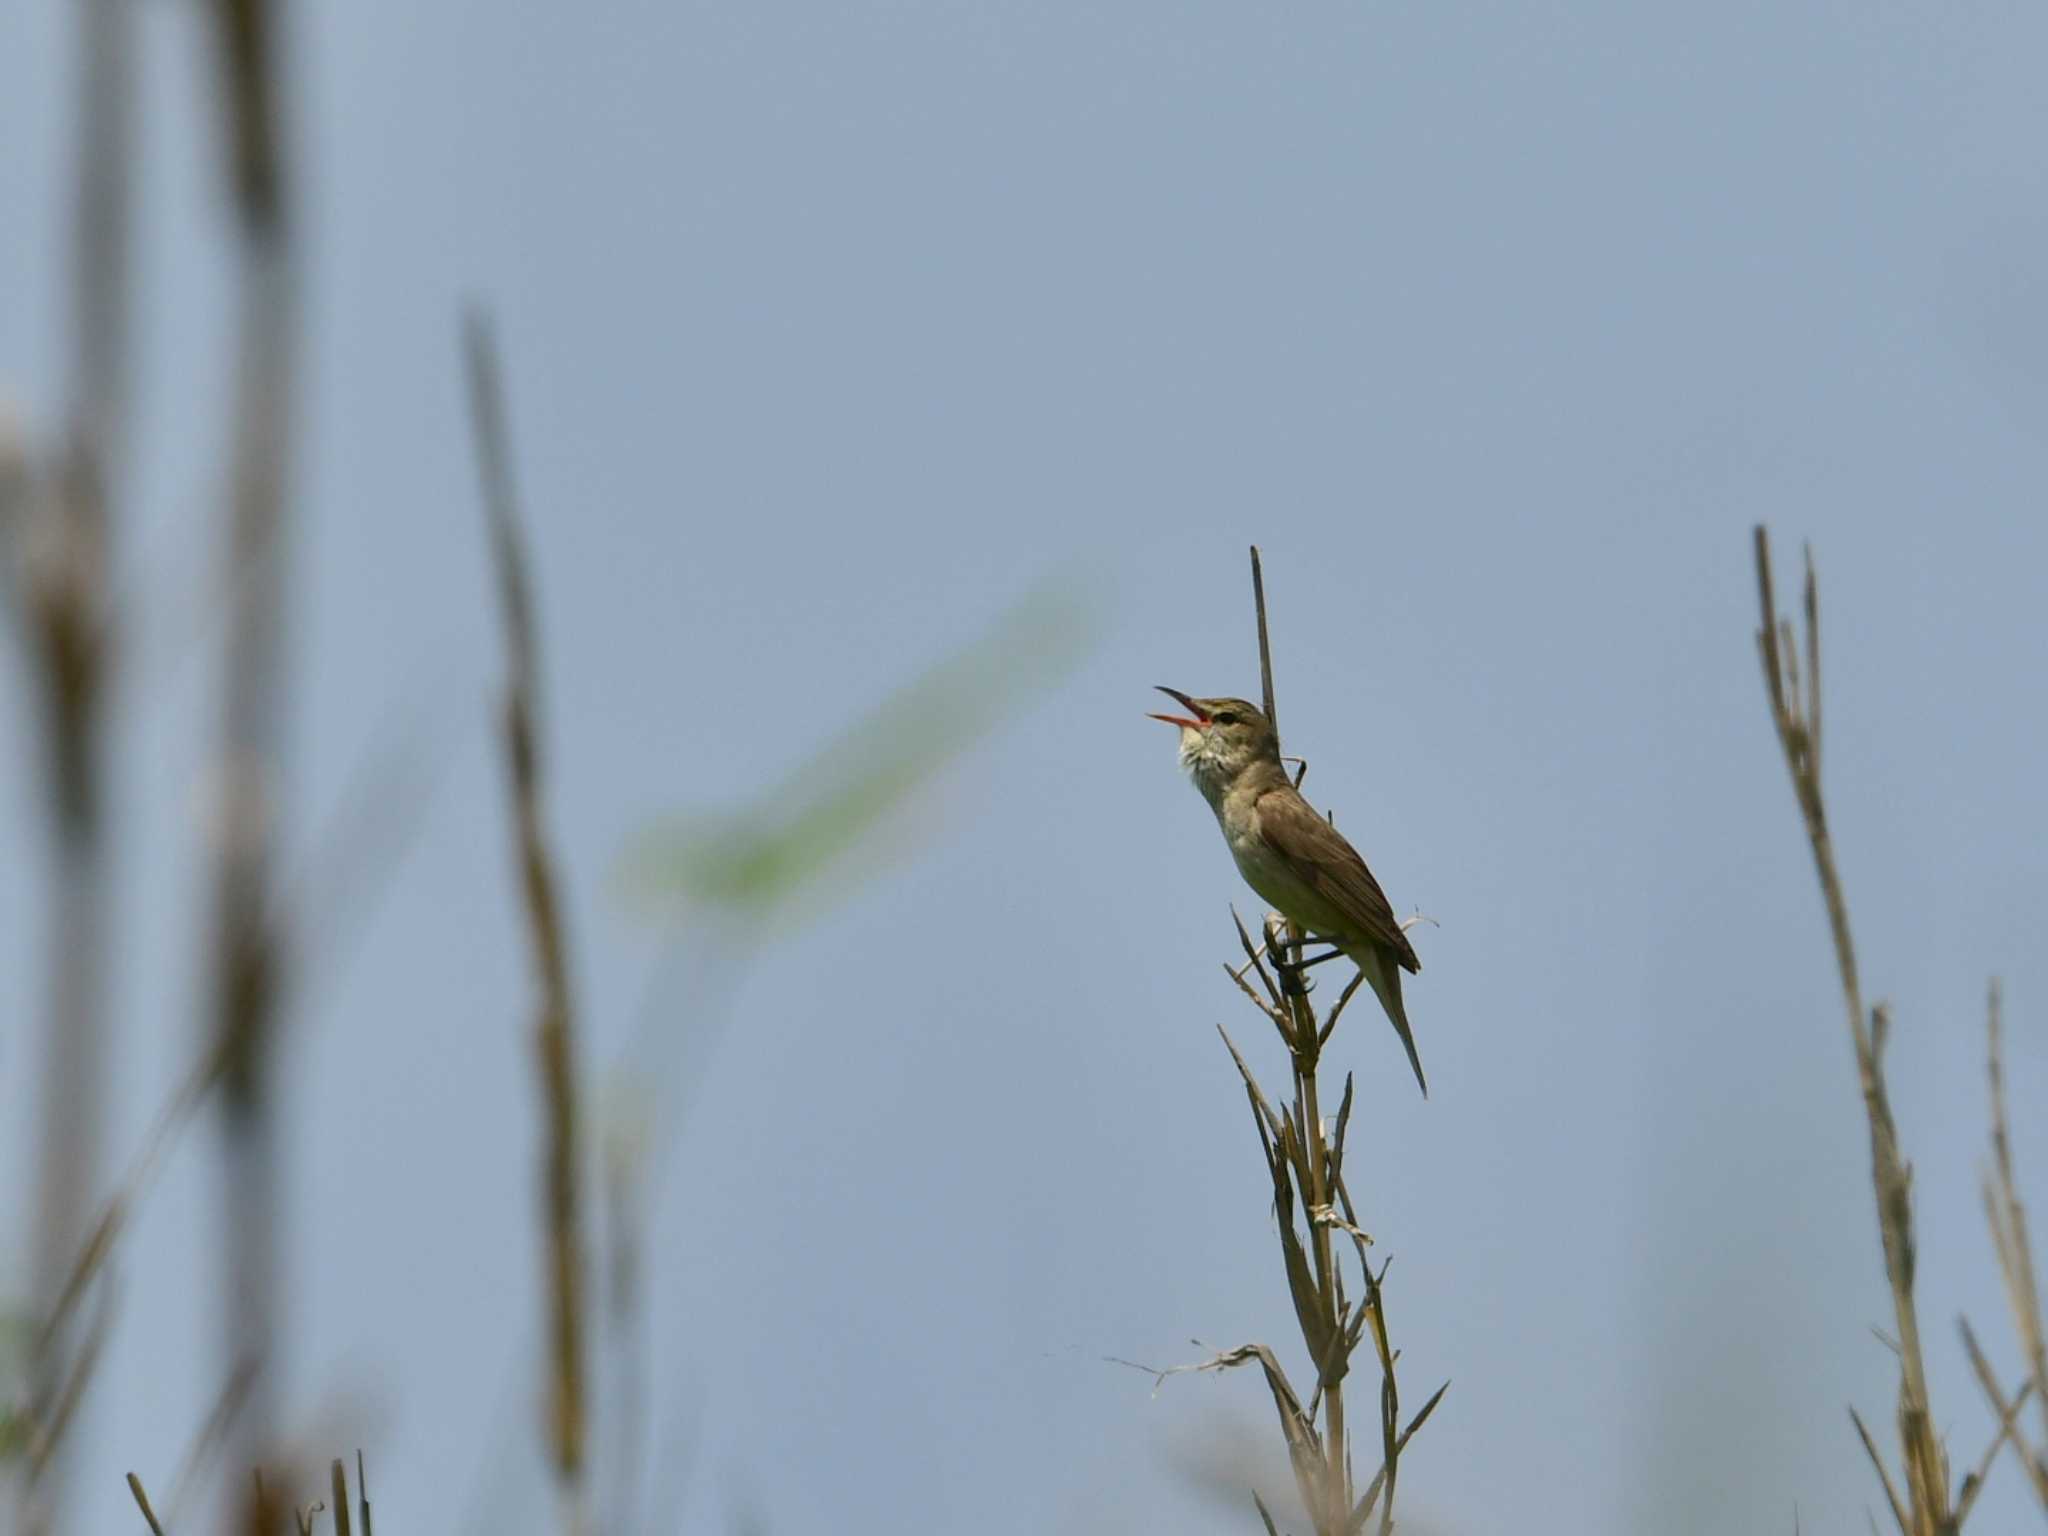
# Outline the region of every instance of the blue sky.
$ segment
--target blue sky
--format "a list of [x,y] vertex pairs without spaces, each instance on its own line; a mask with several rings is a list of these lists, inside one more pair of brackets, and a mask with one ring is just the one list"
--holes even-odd
[[[1361,1081],[1352,1181],[1383,1254],[1408,1394],[1455,1382],[1402,1472],[1417,1531],[1858,1530],[1876,1494],[1842,1407],[1888,1418],[1883,1292],[1859,1107],[1809,864],[1760,698],[1748,527],[1818,548],[1828,633],[1829,794],[1871,992],[1895,1000],[1894,1093],[1916,1175],[1934,1395],[1960,1467],[1988,1422],[1949,1323],[1963,1309],[2014,1358],[1978,1209],[1985,978],[2006,976],[2019,1159],[2048,1188],[2042,927],[2048,312],[2047,17],[2028,5],[1249,5],[477,3],[296,8],[292,30],[308,300],[295,556],[292,845],[310,851],[366,759],[411,742],[435,785],[410,850],[294,1025],[292,1427],[367,1446],[391,1529],[448,1529],[487,1480],[525,1508],[537,1292],[526,986],[489,713],[501,673],[454,337],[459,304],[484,297],[499,319],[542,609],[562,847],[594,1076],[617,1059],[646,1005],[658,938],[617,899],[618,856],[658,816],[742,803],[1052,572],[1083,570],[1105,617],[1087,658],[920,793],[921,821],[837,906],[766,936],[696,1074],[649,1244],[655,1422],[694,1451],[667,1529],[1105,1531],[1246,1529],[1245,1509],[1204,1501],[1189,1470],[1249,1444],[1266,1487],[1286,1476],[1255,1378],[1148,1380],[1107,1363],[1292,1336],[1256,1149],[1216,1022],[1278,1055],[1220,973],[1243,890],[1151,707],[1150,687],[1256,692],[1244,546],[1266,549],[1286,739],[1400,907],[1432,915],[1408,998],[1434,1097],[1418,1102],[1390,1031],[1360,1012],[1336,1044]],[[135,451],[120,504],[134,646],[117,732],[122,1137],[136,1138],[192,1042],[207,587],[233,313],[202,33],[191,8],[146,6]],[[211,1137],[186,1143],[139,1228],[85,1470],[92,1530],[132,1521],[120,1473],[167,1478],[211,1392]],[[68,7],[33,0],[0,59],[0,392],[35,433],[61,403]],[[29,1158],[40,833],[23,669],[8,662],[0,878],[0,1167]],[[673,1031],[709,1031],[696,982],[660,996]],[[2027,1506],[2005,1466],[1978,1517],[1994,1530]],[[0,1220],[25,1221],[20,1176],[0,1180]]]

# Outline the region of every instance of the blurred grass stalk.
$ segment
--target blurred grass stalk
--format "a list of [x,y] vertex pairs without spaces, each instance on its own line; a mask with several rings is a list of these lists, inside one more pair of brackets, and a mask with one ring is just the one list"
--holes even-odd
[[[1355,1101],[1353,1078],[1347,1073],[1333,1131],[1322,1118],[1320,1056],[1363,977],[1355,977],[1322,1018],[1311,1005],[1301,960],[1304,934],[1276,916],[1268,918],[1261,946],[1236,922],[1246,964],[1224,971],[1277,1032],[1290,1056],[1293,1102],[1276,1109],[1227,1032],[1218,1027],[1245,1086],[1270,1178],[1285,1279],[1316,1380],[1304,1401],[1269,1347],[1258,1343],[1226,1351],[1195,1369],[1220,1369],[1257,1361],[1273,1398],[1302,1504],[1316,1536],[1360,1536],[1377,1516],[1380,1535],[1391,1532],[1400,1454],[1441,1401],[1450,1383],[1441,1385],[1405,1427],[1401,1426],[1396,1361],[1385,1318],[1384,1264],[1376,1274],[1344,1172],[1345,1140]],[[1344,1390],[1354,1355],[1369,1332],[1379,1366],[1378,1441],[1382,1464],[1361,1494],[1356,1492]],[[1260,552],[1251,551],[1263,701],[1268,718],[1277,722]],[[1350,1296],[1338,1254],[1338,1232],[1347,1238],[1359,1265],[1361,1296]],[[1279,1529],[1263,1496],[1251,1495],[1269,1536]]]
[[69,421],[50,472],[41,472],[25,447],[0,474],[0,573],[41,692],[43,755],[51,834],[49,954],[32,1259],[34,1326],[28,1363],[27,1458],[17,1489],[17,1531],[32,1536],[69,1524],[65,1432],[87,1385],[109,1310],[103,1294],[94,1331],[46,1327],[88,1232],[105,1159],[106,1072],[113,1055],[109,1033],[108,851],[104,801],[107,702],[113,651],[110,603],[112,499],[123,465],[129,413],[134,74],[138,14],[123,0],[84,0],[72,8],[78,24],[71,248]]
[[[1959,1330],[1981,1386],[2001,1426],[2001,1436],[2008,1434],[2044,1514],[2048,1514],[2048,1342],[2024,1210],[2011,1160],[2003,1066],[2002,988],[1994,977],[1987,990],[1987,1023],[1992,1159],[1982,1185],[1982,1197],[1996,1255],[2005,1282],[2009,1306],[2027,1363],[2028,1375],[2016,1394],[2006,1397],[1965,1320],[1959,1320]],[[2030,1443],[2016,1423],[2031,1394],[2043,1425],[2043,1440]]]
[[513,836],[537,998],[533,1038],[543,1109],[542,1193],[544,1266],[549,1313],[547,1440],[556,1483],[563,1500],[565,1530],[579,1533],[590,1524],[585,1464],[588,1419],[584,1300],[584,1230],[581,1143],[582,1104],[563,908],[544,819],[545,765],[536,619],[516,495],[495,339],[484,313],[473,310],[465,320],[463,339],[474,436],[507,653],[507,674],[501,727],[513,821]]
[[288,510],[299,320],[279,10],[273,0],[214,0],[214,74],[236,242],[238,317],[222,544],[229,608],[216,732],[210,850],[211,953],[208,959],[208,1052],[219,1055],[222,1093],[225,1284],[221,1286],[223,1377],[249,1372],[246,1393],[224,1432],[228,1467],[261,1465],[275,1448],[281,1295],[279,1225],[288,1164],[278,1101],[277,1050],[286,980],[278,877],[286,688]]
[[[28,459],[0,468],[0,558],[42,694],[53,855],[51,974],[34,1256],[26,1469],[21,1479],[18,1530],[35,1534],[69,1525],[62,1451],[113,1313],[107,1264],[117,1235],[174,1133],[224,1067],[236,1096],[230,1106],[226,1333],[231,1379],[261,1378],[273,1323],[277,1138],[271,1133],[267,1065],[279,975],[271,898],[281,681],[282,539],[297,314],[283,207],[274,8],[265,0],[220,0],[214,7],[240,263],[241,315],[225,497],[227,581],[234,608],[224,666],[211,872],[213,919],[205,1060],[148,1136],[127,1181],[103,1197],[105,1070],[117,1057],[108,1020],[107,854],[104,805],[105,741],[115,652],[111,509],[124,465],[130,366],[131,240],[139,12],[122,0],[81,0],[72,230],[72,377],[69,427],[46,472]],[[268,1407],[259,1402],[241,1421],[267,1433]]]
[[1804,649],[1791,621],[1778,615],[1767,530],[1759,524],[1753,534],[1761,620],[1757,636],[1769,708],[1808,837],[1827,913],[1869,1134],[1873,1189],[1895,1331],[1889,1340],[1900,1369],[1895,1415],[1900,1457],[1897,1478],[1860,1415],[1851,1407],[1851,1419],[1880,1481],[1900,1536],[1954,1536],[1960,1529],[2001,1449],[2012,1440],[2048,1513],[2048,1462],[2020,1436],[2017,1418],[2030,1394],[2042,1406],[2044,1427],[2048,1427],[2048,1351],[2044,1351],[2040,1303],[2007,1144],[2000,1043],[2000,997],[1996,981],[1991,984],[1988,1013],[1993,1167],[1985,1182],[1984,1197],[1998,1259],[2029,1361],[2029,1373],[2014,1393],[2004,1392],[1965,1320],[1958,1326],[1999,1428],[1977,1463],[1953,1493],[1946,1453],[1929,1398],[1915,1288],[1917,1252],[1912,1203],[1912,1170],[1901,1149],[1883,1066],[1891,1019],[1888,1005],[1880,1001],[1866,1012],[1845,896],[1835,860],[1822,791],[1821,663],[1817,583],[1810,547],[1806,552],[1803,591]]
[[[664,988],[678,973],[665,963],[598,1116],[603,1135],[602,1200],[586,1211],[586,1104],[560,872],[545,829],[545,723],[537,614],[517,494],[499,354],[488,316],[474,309],[464,318],[462,341],[474,439],[508,665],[500,727],[516,867],[537,999],[532,1036],[542,1111],[542,1246],[547,1298],[545,1440],[567,1530],[633,1531],[643,1524],[645,1286],[641,1270],[649,1203],[695,1073],[703,1068],[741,975],[759,948],[871,874],[874,835],[936,771],[1014,709],[1020,697],[1062,675],[1092,643],[1093,609],[1054,585],[1029,596],[977,640],[865,715],[755,806],[736,813],[676,818],[642,836],[626,856],[623,881],[629,898],[711,942],[692,947],[690,1016],[678,1019]],[[592,1218],[603,1226],[605,1356],[618,1402],[598,1416],[588,1272]],[[605,1487],[595,1488],[589,1466],[600,1448],[608,1454]]]

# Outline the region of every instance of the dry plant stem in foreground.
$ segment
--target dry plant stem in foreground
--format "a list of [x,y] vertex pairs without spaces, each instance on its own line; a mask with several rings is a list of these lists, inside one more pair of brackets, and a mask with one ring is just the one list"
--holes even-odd
[[2018,1394],[2006,1403],[1965,1322],[1961,1329],[1981,1384],[2003,1428],[2010,1429],[2018,1456],[2044,1512],[2048,1510],[2048,1437],[2039,1445],[2029,1444],[2016,1425],[2017,1414],[2031,1392],[2048,1436],[2048,1344],[2023,1203],[2019,1196],[2011,1159],[2003,1066],[2002,990],[1995,978],[1988,989],[1987,1019],[1992,1161],[1981,1192],[1995,1251],[2006,1285],[2009,1304],[2026,1359],[2028,1375]]
[[[27,662],[41,695],[51,846],[44,1068],[35,1163],[39,1170],[31,1244],[33,1305],[47,1325],[101,1193],[107,1068],[114,1055],[109,1034],[105,737],[113,655],[110,586],[113,499],[121,470],[128,418],[135,51],[139,18],[122,0],[89,0],[70,9],[77,22],[76,138],[71,210],[70,362],[68,425],[45,473],[22,464],[10,474],[0,511],[0,602],[15,608]],[[56,1422],[85,1389],[91,1357],[70,1329],[42,1326],[29,1359],[28,1419],[42,1443],[21,1483],[17,1527],[24,1536],[66,1525],[66,1476]]]
[[234,227],[238,315],[227,463],[221,585],[230,600],[214,755],[210,835],[212,928],[208,1037],[221,1062],[226,1278],[222,1286],[224,1376],[249,1370],[245,1395],[224,1432],[222,1461],[233,1468],[267,1461],[278,1431],[276,1387],[282,1290],[280,1234],[289,1158],[278,1085],[286,952],[278,906],[288,675],[290,486],[299,334],[297,274],[280,44],[275,0],[225,0],[212,8],[215,99],[222,114],[220,141]]
[[[1405,1428],[1401,1426],[1396,1361],[1384,1317],[1384,1266],[1376,1273],[1343,1172],[1344,1144],[1354,1106],[1354,1084],[1347,1074],[1333,1130],[1324,1120],[1319,1073],[1322,1051],[1358,984],[1356,978],[1321,1019],[1310,1000],[1301,954],[1302,932],[1269,919],[1262,946],[1237,922],[1246,964],[1225,971],[1274,1028],[1290,1054],[1292,1103],[1275,1107],[1226,1031],[1222,1035],[1244,1082],[1272,1183],[1283,1265],[1297,1320],[1315,1375],[1306,1399],[1293,1386],[1270,1348],[1253,1344],[1216,1356],[1203,1369],[1258,1362],[1275,1402],[1300,1496],[1317,1536],[1357,1536],[1374,1522],[1381,1533],[1391,1532],[1399,1458],[1410,1437],[1436,1407],[1448,1385],[1441,1386]],[[1381,1464],[1361,1496],[1355,1489],[1345,1387],[1354,1354],[1370,1333],[1380,1370],[1377,1435]],[[1264,710],[1276,719],[1262,569],[1256,547],[1251,552]],[[1357,1298],[1346,1287],[1339,1233],[1356,1257],[1359,1275]],[[1278,1529],[1264,1500],[1253,1496],[1267,1531]]]
[[[375,1536],[362,1452],[357,1451],[357,1499],[352,1511],[345,1464],[339,1457],[330,1461],[330,1498],[294,1508],[295,1528],[305,1536],[310,1536],[319,1524],[315,1517],[323,1513],[329,1516],[336,1536],[353,1536],[359,1523],[362,1536]],[[273,1536],[281,1529],[285,1506],[267,1486],[260,1471],[253,1476],[253,1492],[247,1503],[243,1528],[250,1536]],[[139,1475],[131,1471],[125,1476],[129,1490],[153,1536],[165,1536],[176,1525],[158,1516]]]
[[1869,1130],[1872,1172],[1887,1277],[1892,1295],[1900,1374],[1897,1413],[1907,1497],[1903,1503],[1870,1436],[1858,1420],[1857,1427],[1883,1481],[1896,1519],[1907,1536],[1933,1536],[1954,1529],[1946,1458],[1930,1415],[1914,1288],[1915,1257],[1909,1170],[1901,1154],[1883,1073],[1888,1016],[1880,1006],[1866,1019],[1849,920],[1826,818],[1821,785],[1821,724],[1817,586],[1809,551],[1804,586],[1806,662],[1803,680],[1793,626],[1777,616],[1767,533],[1760,525],[1754,533],[1761,617],[1758,639],[1771,713],[1805,825],[1829,919]]
[[[1887,1279],[1893,1302],[1899,1381],[1897,1411],[1902,1476],[1896,1482],[1872,1435],[1852,1408],[1851,1418],[1883,1486],[1895,1522],[1904,1536],[1948,1536],[1957,1531],[1997,1451],[2011,1431],[2012,1413],[2000,1413],[2001,1427],[1979,1470],[1966,1479],[1960,1497],[1951,1502],[1949,1466],[1931,1410],[1914,1288],[1916,1255],[1911,1196],[1911,1169],[1901,1151],[1883,1072],[1890,1017],[1881,1003],[1866,1016],[1846,904],[1825,812],[1821,781],[1822,746],[1817,585],[1810,550],[1805,561],[1803,670],[1794,626],[1777,614],[1767,532],[1759,525],[1754,535],[1761,622],[1758,637],[1769,707],[1804,822],[1826,906],[1869,1130],[1872,1177]],[[1995,1408],[2002,1396],[1986,1375]]]
[[539,998],[534,1037],[546,1117],[544,1198],[550,1319],[550,1447],[557,1478],[571,1496],[570,1524],[579,1525],[587,1424],[579,1145],[580,1093],[576,1075],[572,1002],[563,919],[542,813],[544,777],[535,622],[512,477],[496,350],[484,316],[471,313],[464,332],[474,430],[508,654],[503,733],[528,934]]

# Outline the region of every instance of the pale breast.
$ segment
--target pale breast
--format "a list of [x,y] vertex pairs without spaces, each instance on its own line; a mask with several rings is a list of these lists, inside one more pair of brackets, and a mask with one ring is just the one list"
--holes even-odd
[[1236,865],[1248,885],[1272,907],[1309,930],[1320,933],[1340,932],[1343,926],[1340,915],[1319,896],[1264,839],[1259,830],[1255,804],[1231,798],[1219,810],[1219,818]]

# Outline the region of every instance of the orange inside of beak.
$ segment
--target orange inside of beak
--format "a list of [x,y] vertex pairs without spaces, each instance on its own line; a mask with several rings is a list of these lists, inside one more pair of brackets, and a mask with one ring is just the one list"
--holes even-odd
[[1198,730],[1202,729],[1203,722],[1179,716],[1152,713],[1148,713],[1148,717],[1185,729]]

